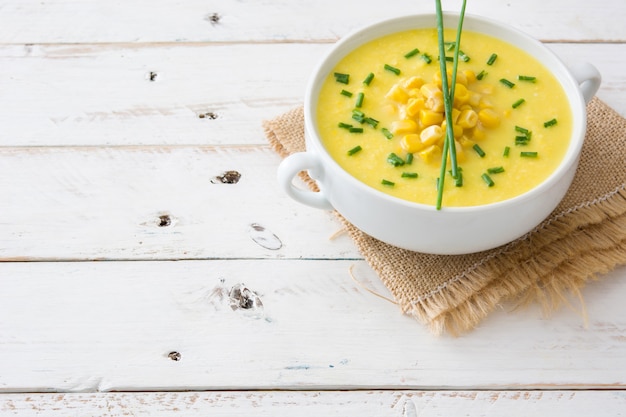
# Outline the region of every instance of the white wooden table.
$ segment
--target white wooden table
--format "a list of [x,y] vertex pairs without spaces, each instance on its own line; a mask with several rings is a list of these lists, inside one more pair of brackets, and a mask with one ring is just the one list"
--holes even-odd
[[[288,199],[277,187],[275,173],[280,160],[267,146],[260,123],[302,103],[309,72],[331,44],[353,28],[387,17],[434,10],[434,1],[200,1],[0,0],[0,416],[244,415],[475,416],[602,416],[626,414],[626,267],[619,268],[585,288],[586,321],[577,302],[546,318],[537,307],[514,312],[506,305],[472,332],[458,338],[432,336],[420,323],[402,315],[397,307],[366,290],[389,294],[346,236],[331,237],[341,227],[332,214],[304,207]],[[469,0],[467,12],[500,19],[548,43],[567,62],[590,61],[604,74],[599,97],[626,117],[626,2],[611,0],[507,0]],[[229,170],[242,175],[236,184],[225,184],[219,179]],[[461,1],[443,1],[445,10],[459,10]],[[250,297],[238,302],[238,289]]]

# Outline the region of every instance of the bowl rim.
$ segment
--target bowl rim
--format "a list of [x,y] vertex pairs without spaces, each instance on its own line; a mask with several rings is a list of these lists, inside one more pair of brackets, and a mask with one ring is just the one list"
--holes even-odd
[[[478,25],[483,25],[491,30],[499,30],[508,35],[507,40],[512,37],[536,49],[534,53],[516,43],[515,46],[536,57],[536,52],[540,50],[542,57],[550,60],[550,66],[540,60],[560,83],[569,101],[572,114],[572,131],[569,145],[563,158],[554,171],[543,181],[532,189],[508,199],[481,205],[465,206],[442,206],[441,210],[437,210],[434,204],[419,203],[393,196],[370,186],[354,177],[336,162],[323,145],[315,121],[315,110],[322,81],[327,77],[329,72],[342,58],[356,47],[383,36],[407,30],[432,27],[424,25],[419,26],[411,25],[413,21],[419,22],[429,19],[435,28],[436,13],[417,13],[382,20],[359,27],[345,35],[331,47],[317,64],[308,80],[305,93],[304,112],[306,151],[314,151],[344,176],[351,186],[372,194],[391,203],[420,210],[470,213],[497,210],[532,200],[555,186],[578,162],[585,138],[587,120],[586,104],[578,84],[563,61],[543,43],[517,28],[506,26],[503,22],[482,16],[466,13],[464,19],[464,29],[482,33],[479,29],[472,29]],[[457,21],[459,16],[458,12],[443,12],[444,22]],[[381,30],[385,33],[375,35],[371,34]],[[471,29],[467,29],[468,23]]]

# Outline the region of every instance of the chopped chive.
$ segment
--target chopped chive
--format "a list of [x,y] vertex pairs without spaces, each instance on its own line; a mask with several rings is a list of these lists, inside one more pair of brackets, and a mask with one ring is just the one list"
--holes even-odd
[[513,88],[515,85],[514,83],[504,78],[503,78],[499,80],[502,84],[509,88]]
[[500,166],[496,167],[488,168],[487,171],[488,174],[496,174],[505,172],[505,171],[504,167]]
[[352,120],[353,119],[361,123],[364,123],[365,119],[365,114],[362,112],[358,110],[353,110],[352,116]]
[[488,73],[483,70],[481,70],[481,72],[476,76],[477,80],[482,80]]
[[392,72],[396,75],[400,75],[401,71],[401,70],[390,65],[386,64],[384,64],[384,69],[388,71]]
[[432,58],[429,54],[425,53],[424,52],[421,56],[422,59],[428,64],[430,64],[432,62]]
[[532,83],[536,82],[536,77],[532,76],[518,75],[518,80],[523,81],[534,82]]
[[354,120],[360,123],[364,123],[365,119],[363,116],[360,116],[356,114],[353,114],[352,117]]
[[468,62],[470,61],[470,57],[462,51],[459,51],[459,55],[460,59],[464,62]]
[[498,56],[496,53],[492,53],[487,62],[487,65],[493,65],[493,64],[496,60]]
[[362,107],[363,102],[364,98],[364,93],[360,92],[357,95],[356,104],[355,102],[355,107],[358,108]]
[[515,125],[517,126],[514,127],[515,131],[519,132],[527,136],[530,134],[530,131],[527,129],[523,127]]
[[548,121],[544,122],[544,127],[549,127],[553,126],[557,124],[557,118],[556,120],[555,118]]
[[462,172],[459,171],[456,178],[455,179],[455,186],[458,187],[462,187],[463,185],[463,177]]
[[415,156],[411,153],[408,153],[406,157],[406,161],[405,162],[407,165],[411,165],[413,161],[414,157]]
[[379,122],[379,121],[371,117],[367,117],[364,119],[364,123],[368,124],[374,128],[376,128]]
[[520,98],[512,104],[512,108],[516,109],[517,108],[522,104],[526,101],[525,100],[524,98]]
[[[450,62],[454,62],[454,58],[450,56],[446,56],[444,57],[445,61]],[[439,61],[441,59],[439,55],[438,57]]]
[[382,128],[381,131],[386,138],[388,139],[392,139],[393,137],[393,135],[390,130],[386,128]]
[[348,129],[350,133],[363,133],[363,128],[359,127],[352,127]]
[[374,77],[374,73],[369,73],[365,79],[364,78],[363,84],[367,85],[371,85],[370,84]]
[[446,51],[453,51],[455,49],[456,43],[454,42],[444,42],[445,47]]
[[531,158],[535,158],[539,155],[538,154],[537,152],[520,152],[520,156],[523,157]]
[[413,179],[418,178],[418,173],[414,172],[403,172],[401,175],[402,178],[408,178]]
[[410,58],[416,55],[420,52],[418,48],[416,48],[412,50],[404,55],[405,58]]
[[474,144],[473,147],[473,148],[478,155],[482,158],[483,157],[486,155],[484,151],[482,150],[478,144]]
[[395,186],[395,183],[391,181],[384,179],[382,179],[381,182],[382,185],[388,186],[392,187]]
[[363,148],[359,145],[347,151],[348,156],[351,156],[361,151],[362,149]]
[[507,145],[504,149],[503,153],[503,157],[509,157],[510,149],[509,145],[508,147]]
[[406,162],[400,157],[394,153],[390,153],[387,158],[387,162],[394,166],[394,167],[403,166]]
[[350,92],[344,89],[342,89],[340,93],[340,94],[345,96],[348,97],[352,97],[353,93]]
[[335,78],[337,82],[344,84],[349,84],[349,74],[335,72],[334,75]]
[[349,129],[353,127],[353,125],[342,122],[339,122],[338,125],[338,127],[346,129]]
[[484,173],[480,176],[489,187],[493,187],[495,184],[493,180],[491,178],[487,173]]

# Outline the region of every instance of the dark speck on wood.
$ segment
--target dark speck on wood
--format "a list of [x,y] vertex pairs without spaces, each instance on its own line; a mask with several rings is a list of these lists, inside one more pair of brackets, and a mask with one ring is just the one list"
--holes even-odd
[[213,183],[234,184],[238,183],[241,177],[241,174],[237,171],[233,170],[229,170],[215,177],[210,181]]
[[209,13],[211,14],[207,15],[206,20],[208,21],[212,24],[217,24],[220,22],[221,16],[217,13]]
[[268,230],[263,226],[257,223],[252,223],[249,228],[249,234],[253,241],[262,247],[271,250],[279,250],[282,246],[282,242],[275,234]]

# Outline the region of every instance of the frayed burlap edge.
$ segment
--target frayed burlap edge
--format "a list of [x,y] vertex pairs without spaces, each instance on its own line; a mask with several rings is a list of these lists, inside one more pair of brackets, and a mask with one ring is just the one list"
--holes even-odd
[[[550,217],[530,233],[492,253],[488,257],[447,281],[436,290],[419,298],[399,303],[404,312],[413,316],[430,327],[431,331],[436,334],[447,332],[456,335],[472,329],[490,313],[507,300],[514,299],[519,307],[537,301],[547,315],[568,302],[568,296],[573,295],[582,302],[580,291],[588,282],[626,262],[626,189],[624,185],[602,197]],[[484,282],[484,276],[493,277],[488,283]]]

